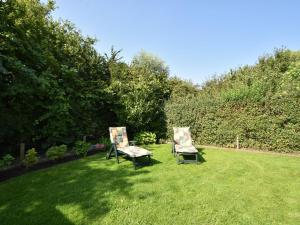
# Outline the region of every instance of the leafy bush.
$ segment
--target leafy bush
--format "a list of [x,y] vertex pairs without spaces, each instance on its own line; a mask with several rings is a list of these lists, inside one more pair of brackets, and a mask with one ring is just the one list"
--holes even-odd
[[119,124],[126,124],[129,132],[134,134],[140,131],[148,131],[155,132],[159,138],[164,138],[166,133],[166,123],[164,109],[164,105],[170,94],[168,79],[169,71],[167,65],[162,60],[155,56],[142,51],[140,54],[136,55],[128,66],[124,68],[124,63],[114,63],[113,67],[110,66],[110,68],[112,79],[112,90],[116,91],[115,96],[118,97],[118,107],[115,111]]
[[26,167],[30,167],[37,163],[38,162],[38,158],[37,153],[35,149],[36,148],[31,148],[33,149],[29,149],[26,154],[25,156],[25,160],[24,158],[23,162]]
[[104,144],[105,145],[105,149],[109,149],[111,146],[111,142],[109,138],[101,137],[99,141],[100,144]]
[[15,159],[12,155],[8,154],[6,154],[2,159],[3,165],[6,166],[10,166],[12,164]]
[[91,145],[90,143],[82,141],[77,141],[75,144],[75,151],[76,155],[80,155],[84,157],[86,157],[88,151]]
[[165,139],[159,139],[158,142],[160,144],[165,144],[169,142]]
[[5,155],[5,157],[4,155],[0,161],[0,168],[3,167],[10,166],[13,162],[15,159],[12,155],[8,154]]
[[138,144],[154,144],[156,141],[156,134],[151,132],[141,132],[137,134],[134,139],[137,143]]
[[57,158],[62,158],[65,154],[67,150],[67,146],[65,145],[62,145],[58,146],[54,146],[48,149],[46,153],[46,155],[49,159],[54,160],[59,159]]

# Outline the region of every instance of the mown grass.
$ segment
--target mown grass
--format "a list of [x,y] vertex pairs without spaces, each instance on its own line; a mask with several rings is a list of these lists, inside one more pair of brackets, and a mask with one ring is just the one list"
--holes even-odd
[[207,148],[202,150],[203,162],[198,165],[177,165],[170,152],[170,145],[155,145],[147,147],[154,152],[155,165],[141,168],[135,171],[130,161],[122,160],[121,164],[117,165],[114,160],[105,160],[104,154],[95,155],[84,159],[63,164],[47,169],[34,172],[0,183],[0,223],[4,225],[23,224],[144,224],[265,224],[300,224],[300,158],[287,156],[241,152],[231,152]]

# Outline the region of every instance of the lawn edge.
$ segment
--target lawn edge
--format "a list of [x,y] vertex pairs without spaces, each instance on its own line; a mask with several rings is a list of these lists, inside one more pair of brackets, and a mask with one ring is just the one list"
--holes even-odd
[[217,150],[217,149],[225,151],[236,152],[243,152],[256,153],[263,154],[278,155],[285,156],[296,157],[300,157],[300,153],[296,152],[287,153],[281,152],[276,152],[272,151],[262,150],[247,148],[242,148],[238,149],[232,148],[223,147],[212,145],[196,145],[196,147],[208,149],[213,149]]

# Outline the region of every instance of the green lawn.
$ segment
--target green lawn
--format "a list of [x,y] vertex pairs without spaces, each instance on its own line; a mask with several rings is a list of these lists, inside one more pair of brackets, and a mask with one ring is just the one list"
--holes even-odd
[[135,171],[130,161],[122,160],[118,166],[113,159],[106,161],[104,154],[98,154],[84,159],[63,164],[47,169],[34,172],[0,183],[0,221],[1,225],[26,224],[86,224],[90,225],[95,224],[157,224],[161,225],[174,224],[264,224],[300,224],[300,158],[288,156],[242,152],[234,152],[212,149],[204,149],[202,155],[204,161],[200,164],[178,165],[170,152],[170,145],[154,145],[147,148],[153,151],[155,162],[153,166],[144,167]]

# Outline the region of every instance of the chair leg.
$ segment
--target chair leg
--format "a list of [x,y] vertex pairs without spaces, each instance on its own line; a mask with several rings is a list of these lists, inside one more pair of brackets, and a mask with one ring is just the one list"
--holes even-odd
[[119,160],[118,151],[115,147],[115,153],[116,161],[119,165]]
[[111,154],[113,150],[113,146],[112,145],[106,155],[106,158],[107,160],[110,159]]
[[174,141],[172,144],[172,153],[174,157],[176,156],[175,145]]
[[132,160],[135,171],[136,169],[136,161],[134,156],[132,159]]
[[180,156],[177,152],[176,155],[177,164],[180,164]]
[[149,165],[152,165],[151,158],[150,154],[149,156],[148,154],[148,161]]

